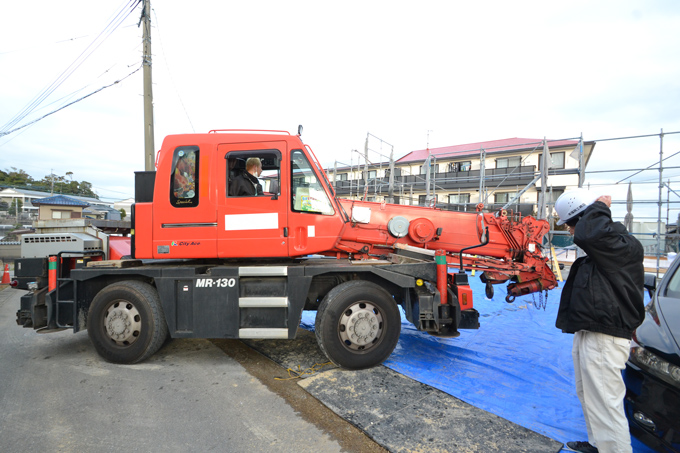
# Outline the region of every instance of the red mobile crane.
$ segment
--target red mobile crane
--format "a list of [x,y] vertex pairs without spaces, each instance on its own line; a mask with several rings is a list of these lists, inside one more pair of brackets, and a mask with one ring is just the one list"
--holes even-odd
[[[303,310],[317,310],[315,329],[318,344],[332,362],[350,369],[368,368],[382,362],[391,354],[398,340],[401,322],[398,305],[402,305],[407,319],[420,330],[439,336],[459,336],[458,330],[480,327],[465,271],[475,266],[491,295],[492,285],[508,282],[508,299],[557,287],[556,279],[540,249],[549,225],[531,217],[515,218],[505,214],[450,212],[432,208],[338,199],[311,149],[298,136],[279,131],[243,131],[217,130],[204,134],[168,135],[157,155],[156,172],[137,172],[132,221],[130,256],[121,256],[120,241],[91,237],[95,244],[73,250],[73,243],[52,245],[43,255],[25,252],[15,265],[18,287],[31,290],[22,297],[17,324],[48,332],[70,327],[75,332],[86,329],[99,355],[110,361],[127,364],[142,361],[158,350],[166,338],[295,338]],[[229,187],[252,156],[260,159],[262,196],[229,196]],[[39,237],[28,238],[32,243],[41,242]]]

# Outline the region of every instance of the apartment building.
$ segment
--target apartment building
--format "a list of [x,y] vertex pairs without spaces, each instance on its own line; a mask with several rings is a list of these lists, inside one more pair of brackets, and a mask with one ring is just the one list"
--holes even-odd
[[[549,204],[566,190],[578,186],[580,160],[584,171],[596,142],[585,142],[581,145],[580,140],[550,140],[519,138],[497,140],[412,151],[394,162],[393,189],[393,203],[415,205],[434,205],[446,210],[474,211],[479,203],[483,203],[488,210],[497,210],[512,202],[506,209],[527,215],[536,213],[540,193],[543,189],[540,178],[534,181],[541,173],[541,160],[546,144],[550,154],[552,163],[547,173],[546,193]],[[375,164],[330,169],[328,174],[339,196],[349,198],[366,198],[373,201],[388,201],[390,182],[390,162]]]

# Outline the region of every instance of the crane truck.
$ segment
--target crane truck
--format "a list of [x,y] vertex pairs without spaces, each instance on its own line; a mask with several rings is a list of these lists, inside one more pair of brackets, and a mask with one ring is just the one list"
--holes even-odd
[[[479,314],[474,305],[466,270],[476,269],[491,297],[494,284],[507,283],[508,300],[557,287],[556,279],[542,251],[542,238],[549,229],[547,221],[500,212],[453,212],[434,208],[338,198],[316,156],[300,137],[284,131],[213,130],[208,133],[169,135],[156,155],[155,171],[135,172],[135,193],[129,237],[109,234],[95,227],[77,231],[39,232],[22,237],[22,257],[15,262],[15,287],[28,290],[22,297],[16,323],[42,332],[86,330],[97,352],[109,362],[128,364],[146,360],[170,338],[294,339],[304,310],[316,310],[314,331],[320,348],[333,363],[348,369],[362,369],[377,365],[391,355],[400,335],[402,306],[405,318],[420,330],[436,336],[457,337],[460,329],[479,329]],[[246,168],[246,162],[255,156],[261,164],[260,195],[230,196],[229,186]]]

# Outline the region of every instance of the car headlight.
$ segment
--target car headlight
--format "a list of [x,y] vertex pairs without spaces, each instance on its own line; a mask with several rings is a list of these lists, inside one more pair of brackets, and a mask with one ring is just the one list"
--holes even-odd
[[640,346],[631,347],[630,354],[631,361],[666,382],[677,387],[680,387],[680,367],[671,364],[665,360]]

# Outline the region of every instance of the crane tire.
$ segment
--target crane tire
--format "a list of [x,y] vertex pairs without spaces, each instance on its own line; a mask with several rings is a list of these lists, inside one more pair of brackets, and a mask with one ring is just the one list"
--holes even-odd
[[89,308],[87,324],[88,334],[97,352],[107,361],[122,364],[131,364],[143,361],[159,350],[168,336],[168,330],[159,296],[154,287],[147,283],[132,280],[111,284],[100,291],[94,298]]
[[390,356],[398,341],[401,327],[401,317],[396,303],[387,291],[374,283],[363,281],[349,281],[336,286],[325,296],[318,309],[315,322],[315,333],[319,346],[326,356],[335,364],[346,369],[355,370],[370,368],[381,363]]

